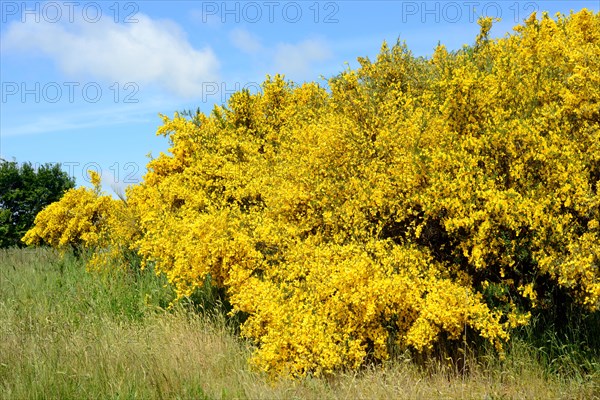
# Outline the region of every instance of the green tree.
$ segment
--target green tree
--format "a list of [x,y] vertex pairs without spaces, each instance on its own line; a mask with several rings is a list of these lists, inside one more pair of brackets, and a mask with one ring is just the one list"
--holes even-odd
[[69,177],[67,173],[61,170],[60,164],[45,164],[36,169],[29,163],[19,164],[15,161],[0,160],[0,247],[22,246],[21,238],[33,225],[36,215],[47,205],[59,200],[65,191],[75,186],[74,178]]

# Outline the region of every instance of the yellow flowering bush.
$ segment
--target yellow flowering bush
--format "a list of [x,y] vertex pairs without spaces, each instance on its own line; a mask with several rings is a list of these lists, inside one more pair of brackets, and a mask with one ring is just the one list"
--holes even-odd
[[99,174],[93,171],[88,171],[94,190],[83,187],[68,190],[59,201],[51,204],[41,211],[36,217],[34,225],[21,240],[29,245],[44,243],[57,248],[65,249],[70,247],[77,249],[83,248],[92,249],[93,253],[87,265],[92,269],[102,269],[107,267],[114,268],[115,262],[125,268],[132,249],[130,249],[138,235],[138,226],[135,214],[122,200],[116,200],[109,196],[102,194]]
[[[389,358],[393,347],[427,352],[441,340],[457,340],[470,331],[491,342],[500,352],[512,328],[527,324],[531,311],[556,306],[552,296],[559,292],[590,312],[600,309],[600,16],[586,10],[566,16],[533,15],[503,39],[489,39],[492,20],[483,18],[475,44],[451,53],[440,45],[430,59],[415,58],[404,45],[383,46],[376,60],[359,59],[360,69],[347,70],[329,80],[327,89],[314,83],[295,85],[278,76],[265,80],[261,93],[238,92],[207,115],[165,117],[158,133],[169,138],[171,149],[150,161],[143,183],[129,188],[126,208],[111,203],[106,232],[137,251],[143,263],[166,275],[181,299],[203,286],[207,277],[226,291],[234,312],[248,315],[240,331],[257,345],[251,363],[268,373],[293,376],[318,375]],[[67,193],[59,205],[49,207],[26,238],[40,237],[52,244],[77,238],[91,244],[102,229],[88,211],[85,218],[62,218],[75,195]],[[127,230],[119,225],[119,211],[126,210]],[[100,206],[100,198],[91,196],[89,203]]]

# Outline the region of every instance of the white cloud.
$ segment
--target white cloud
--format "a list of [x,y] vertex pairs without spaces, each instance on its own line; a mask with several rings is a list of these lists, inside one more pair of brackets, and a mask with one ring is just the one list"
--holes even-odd
[[262,46],[259,39],[254,35],[246,30],[238,28],[231,31],[229,36],[232,43],[235,47],[244,52],[250,54],[256,54],[262,50]]
[[325,61],[332,57],[332,53],[328,45],[323,41],[316,39],[308,39],[296,44],[282,43],[276,47],[274,58],[274,69],[279,73],[283,73],[288,77],[295,79],[311,78],[312,64]]
[[123,83],[134,82],[140,84],[156,84],[174,94],[182,97],[189,98],[201,95],[203,82],[212,82],[218,79],[219,62],[211,47],[196,49],[187,41],[184,33],[177,24],[168,21],[156,20],[142,14],[137,14],[138,23],[126,24],[116,24],[107,18],[95,23],[80,21],[68,25],[52,23],[14,22],[4,32],[2,42],[3,50],[42,53],[51,58],[63,72],[73,78],[87,77]]
[[[120,179],[114,175],[112,170],[108,169],[102,169],[101,174],[101,181],[102,189],[110,194],[114,198],[126,199],[126,191],[127,187],[138,182],[142,180],[139,171],[137,175],[130,176],[128,177],[131,182],[127,183],[122,179]],[[108,189],[112,190],[112,194]]]

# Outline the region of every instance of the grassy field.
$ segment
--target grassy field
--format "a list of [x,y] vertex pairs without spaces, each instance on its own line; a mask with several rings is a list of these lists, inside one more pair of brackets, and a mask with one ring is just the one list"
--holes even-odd
[[[400,356],[387,365],[367,368],[359,372],[342,373],[332,378],[271,382],[245,365],[251,347],[233,334],[235,328],[219,311],[197,312],[203,307],[179,305],[167,310],[173,295],[165,283],[150,272],[101,274],[87,274],[82,261],[71,255],[63,257],[49,249],[0,249],[0,399],[162,398],[235,399],[330,399],[463,398],[493,399],[502,398],[600,398],[600,362],[597,349],[589,349],[588,343],[567,343],[552,335],[534,340],[532,330],[522,332],[509,343],[506,360],[501,361],[493,354],[468,359],[468,373],[460,373],[457,367],[434,360],[418,365],[407,356]],[[206,294],[204,301],[207,310],[214,299]]]

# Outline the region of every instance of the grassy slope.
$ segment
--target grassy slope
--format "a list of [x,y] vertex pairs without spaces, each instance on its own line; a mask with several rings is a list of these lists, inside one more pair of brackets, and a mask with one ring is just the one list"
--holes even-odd
[[33,398],[252,398],[315,398],[381,398],[600,398],[600,366],[597,359],[580,360],[568,352],[549,357],[547,352],[516,338],[510,343],[507,359],[501,363],[494,355],[470,361],[470,374],[459,375],[451,365],[445,367],[433,362],[429,372],[424,372],[408,359],[399,359],[383,368],[368,368],[358,373],[345,373],[329,379],[309,379],[299,382],[269,382],[262,376],[249,370],[245,361],[250,351],[248,345],[235,337],[222,316],[201,316],[178,306],[168,312],[163,309],[173,297],[162,281],[149,272],[134,276],[123,273],[103,276],[86,273],[81,261],[71,256],[63,258],[48,249],[0,250],[0,398],[14,399]]

